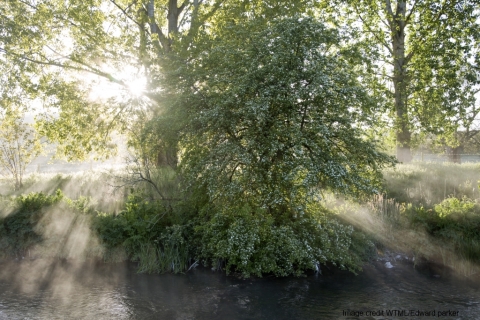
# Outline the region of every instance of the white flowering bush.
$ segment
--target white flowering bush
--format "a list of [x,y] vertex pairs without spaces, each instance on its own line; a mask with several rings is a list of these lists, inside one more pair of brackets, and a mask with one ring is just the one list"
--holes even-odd
[[350,250],[353,228],[340,223],[330,214],[322,209],[314,214],[292,219],[286,216],[279,219],[260,211],[255,211],[247,205],[214,213],[195,229],[200,238],[200,250],[199,254],[205,264],[210,264],[215,268],[225,267],[228,274],[233,271],[240,273],[245,277],[252,275],[260,276],[270,273],[277,276],[300,275],[306,270],[315,270],[319,265],[329,262],[343,269],[347,268],[353,271],[358,270],[359,266],[355,257]]
[[353,229],[340,223],[318,207],[319,196],[327,190],[355,197],[376,192],[381,180],[381,169],[394,161],[390,157],[379,151],[365,129],[371,126],[377,102],[361,84],[355,68],[361,63],[361,56],[355,49],[344,45],[349,42],[334,29],[312,18],[292,17],[258,24],[255,20],[244,23],[228,25],[216,34],[202,33],[197,46],[191,48],[190,57],[178,64],[178,77],[182,79],[178,86],[177,109],[188,107],[180,137],[180,173],[193,199],[200,199],[196,204],[200,211],[208,212],[196,229],[200,242],[199,256],[216,267],[222,260],[228,272],[234,269],[244,275],[270,273],[277,275],[297,274],[307,269],[315,269],[318,264],[329,262],[354,270],[357,263],[350,251]]
[[189,84],[184,93],[185,103],[189,105],[190,110],[181,141],[183,153],[180,161],[182,172],[192,187],[205,189],[212,201],[231,204],[240,201],[265,210],[270,214],[282,214],[287,211],[294,215],[301,215],[323,189],[354,196],[376,192],[381,178],[380,169],[391,163],[392,159],[379,151],[364,129],[372,124],[373,111],[377,106],[375,100],[361,85],[350,60],[360,59],[354,51],[338,45],[344,40],[337,31],[309,18],[290,18],[271,22],[270,26],[257,31],[254,23],[226,28],[225,39],[217,43],[215,39],[204,41],[214,46],[207,51],[201,51],[185,66],[190,76],[183,81]]

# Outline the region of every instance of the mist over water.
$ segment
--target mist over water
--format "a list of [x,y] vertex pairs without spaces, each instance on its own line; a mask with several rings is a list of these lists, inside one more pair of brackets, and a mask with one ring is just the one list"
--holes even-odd
[[[480,288],[454,278],[446,279],[438,278],[427,272],[418,272],[409,264],[395,263],[393,268],[385,268],[381,262],[366,266],[362,274],[358,276],[345,272],[324,270],[324,276],[312,275],[302,278],[257,278],[242,280],[201,268],[183,275],[157,275],[137,274],[133,264],[102,264],[53,261],[48,263],[37,261],[24,261],[3,264],[0,279],[0,319],[305,319],[392,319],[386,316],[360,317],[347,317],[342,314],[347,310],[361,311],[376,310],[449,310],[458,311],[458,317],[441,317],[445,319],[476,319],[480,313]],[[410,319],[428,319],[431,317],[406,317]]]

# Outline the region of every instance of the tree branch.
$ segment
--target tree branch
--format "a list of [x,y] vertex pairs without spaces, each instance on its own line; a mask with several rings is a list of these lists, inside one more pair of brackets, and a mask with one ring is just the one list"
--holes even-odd
[[184,9],[188,3],[190,1],[186,0],[185,0],[179,8],[178,6],[178,15],[180,15],[180,14]]
[[393,55],[393,51],[385,41],[379,37],[378,36],[375,31],[372,30],[369,25],[364,19],[356,6],[354,6],[355,11],[356,11],[358,16],[362,22],[363,24],[372,35],[376,38],[378,42],[384,46],[389,52],[392,56]]
[[388,18],[388,15],[387,18],[387,19],[390,25],[390,28],[393,24],[393,20],[394,16],[390,0],[385,0],[386,10],[388,14],[391,18]]
[[69,65],[47,60],[48,61],[43,61],[34,59],[20,54],[13,53],[5,49],[0,47],[0,51],[8,55],[11,55],[18,58],[37,64],[42,65],[59,67],[64,69],[90,73],[100,76],[107,79],[112,82],[119,84],[125,87],[127,86],[123,81],[115,78],[110,74],[99,70],[79,60],[69,57],[63,57],[67,59],[84,66],[88,69]]
[[124,9],[118,4],[117,4],[115,0],[110,0],[110,2],[116,6],[119,10],[121,10],[124,15],[133,22],[139,26],[141,26],[141,24],[137,21],[130,15],[128,14],[127,10],[138,1],[134,1]]
[[410,11],[407,15],[405,19],[405,25],[407,25],[410,21],[410,19],[412,15],[415,11],[415,8],[418,2],[418,0],[414,0],[416,1],[414,2],[412,7]]

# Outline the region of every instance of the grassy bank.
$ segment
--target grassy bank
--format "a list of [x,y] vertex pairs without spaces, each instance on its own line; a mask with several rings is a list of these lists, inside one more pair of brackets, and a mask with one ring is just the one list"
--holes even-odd
[[[480,164],[460,164],[415,163],[407,165],[400,165],[383,173],[385,177],[384,193],[374,197],[363,206],[367,208],[370,218],[376,221],[377,230],[372,230],[371,226],[365,228],[368,223],[360,225],[374,237],[379,248],[386,247],[405,252],[416,258],[415,264],[422,259],[435,262],[451,268],[464,277],[478,276],[480,261],[480,196],[478,184],[480,180]],[[350,214],[349,221],[354,214]]]
[[363,235],[349,225],[341,222],[336,215],[320,205],[312,207],[302,217],[295,217],[285,214],[273,214],[245,203],[221,206],[204,202],[201,194],[185,195],[180,191],[174,174],[158,173],[157,187],[161,188],[161,194],[168,194],[170,200],[159,199],[157,190],[148,184],[124,188],[105,187],[123,183],[122,173],[115,173],[116,177],[91,173],[84,176],[76,175],[33,176],[28,178],[23,191],[3,190],[0,220],[0,251],[4,257],[21,258],[40,258],[47,257],[85,259],[94,258],[113,262],[127,259],[138,262],[139,272],[185,272],[196,265],[200,264],[229,273],[237,273],[243,276],[270,274],[278,276],[299,275],[308,270],[318,270],[322,264],[329,263],[355,272],[360,269],[366,251],[372,252],[373,246]]
[[178,188],[174,173],[157,175],[162,193],[168,193],[170,200],[160,200],[150,185],[117,188],[119,175],[94,173],[71,175],[30,176],[26,181],[24,189],[14,192],[4,183],[0,200],[0,254],[4,258],[38,258],[101,259],[107,262],[126,260],[138,261],[139,272],[184,272],[199,264],[229,272],[237,272],[243,276],[270,274],[278,276],[298,275],[308,270],[318,270],[323,264],[331,264],[357,272],[365,262],[388,249],[405,253],[416,258],[416,263],[423,258],[439,262],[458,271],[467,278],[476,274],[480,256],[480,195],[477,184],[480,179],[480,165],[411,164],[384,171],[385,181],[383,193],[360,202],[342,199],[326,193],[323,200],[299,218],[279,214],[273,215],[244,203],[233,206],[218,207],[206,203],[199,207],[201,195],[184,195]]

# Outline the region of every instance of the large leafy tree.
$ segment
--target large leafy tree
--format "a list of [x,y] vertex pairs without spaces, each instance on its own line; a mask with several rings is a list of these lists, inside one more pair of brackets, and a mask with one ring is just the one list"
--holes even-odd
[[464,79],[461,75],[465,69],[466,65],[478,63],[478,49],[480,34],[478,2],[474,1],[447,0],[443,1],[417,0],[347,0],[332,2],[337,5],[333,10],[338,11],[340,5],[344,5],[343,19],[335,19],[338,24],[342,21],[350,26],[357,34],[358,39],[362,40],[371,50],[376,67],[372,71],[378,75],[375,85],[377,91],[379,85],[383,86],[396,134],[397,158],[403,162],[411,161],[412,132],[418,129],[434,132],[444,127],[452,127],[449,118],[455,112],[455,95],[460,95],[464,88]]
[[211,200],[223,203],[237,204],[243,201],[256,208],[263,208],[272,214],[303,214],[310,202],[324,190],[356,195],[375,192],[380,177],[379,170],[393,160],[377,151],[374,141],[368,139],[363,128],[370,126],[376,102],[361,85],[352,63],[361,61],[356,50],[341,47],[344,41],[337,32],[312,19],[298,17],[275,20],[260,28],[255,22],[229,25],[222,34],[214,38],[206,35],[207,49],[199,50],[184,69],[179,69],[184,75],[184,86],[179,103],[189,110],[188,127],[183,131],[182,144],[184,150],[181,163],[193,185],[207,189]]
[[[108,155],[110,133],[115,129],[128,127],[139,117],[136,113],[142,113],[158,104],[158,60],[161,55],[171,50],[172,43],[180,29],[190,25],[189,38],[219,7],[223,1],[203,3],[198,1],[185,1],[181,4],[176,1],[125,1],[121,0],[53,1],[49,0],[35,1],[6,0],[0,8],[0,62],[14,67],[18,77],[10,79],[10,84],[30,94],[32,99],[42,100],[46,116],[39,119],[41,132],[51,140],[65,146],[59,150],[71,159],[84,158],[91,152]],[[93,101],[89,97],[90,88],[105,80],[116,85],[117,94],[123,87],[128,94],[100,101]],[[130,92],[135,73],[147,78],[147,84],[142,93]],[[143,95],[146,99],[138,99]]]
[[[140,152],[146,148],[137,148],[144,142],[150,143],[148,157],[155,157],[156,164],[171,164],[176,162],[178,123],[164,110],[163,81],[162,70],[165,56],[186,53],[194,47],[199,31],[221,29],[226,22],[249,19],[260,16],[267,20],[275,16],[284,15],[307,10],[309,0],[292,1],[184,0],[144,0],[140,1],[120,0],[70,0],[66,1],[46,0],[4,0],[0,9],[0,63],[10,66],[18,76],[9,80],[11,84],[29,94],[32,100],[42,101],[46,117],[39,117],[39,127],[44,135],[62,147],[59,151],[71,159],[83,159],[92,151],[105,156],[111,146],[109,138],[112,131],[120,129],[135,133],[134,137],[140,137],[141,141],[133,141],[132,145]],[[101,100],[91,98],[90,90],[105,81],[116,87],[115,95]],[[145,86],[139,89],[132,86],[136,76],[147,79]],[[123,94],[118,93],[121,88],[125,89]],[[153,121],[146,124],[145,119]],[[168,79],[175,82],[179,79]]]

